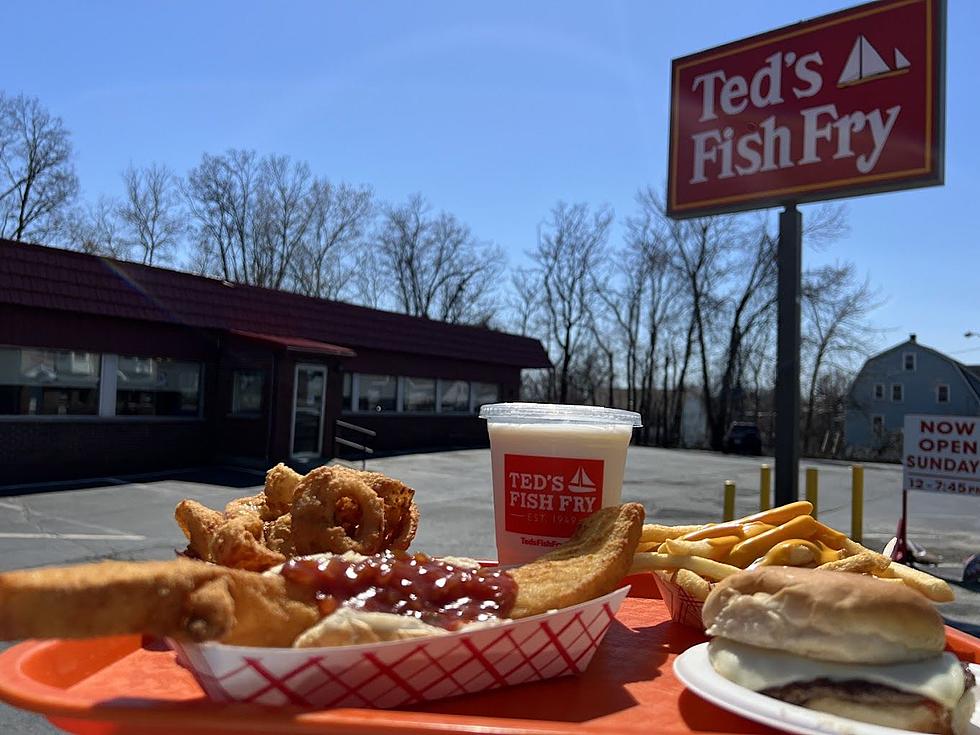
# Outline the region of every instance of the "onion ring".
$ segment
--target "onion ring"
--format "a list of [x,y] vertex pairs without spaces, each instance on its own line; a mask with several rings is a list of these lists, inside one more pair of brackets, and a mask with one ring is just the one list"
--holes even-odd
[[[291,528],[293,543],[298,554],[309,554],[327,551],[341,553],[352,550],[367,555],[378,553],[381,547],[385,519],[383,502],[367,483],[349,473],[335,467],[323,467],[311,470],[297,486],[291,514]],[[360,520],[354,533],[349,535],[339,523],[337,517],[337,503],[342,498],[349,498],[358,504],[361,512]]]
[[408,510],[401,518],[401,525],[395,529],[397,532],[390,540],[385,542],[388,549],[407,550],[415,536],[417,529],[420,515],[418,507],[414,502],[411,502]]

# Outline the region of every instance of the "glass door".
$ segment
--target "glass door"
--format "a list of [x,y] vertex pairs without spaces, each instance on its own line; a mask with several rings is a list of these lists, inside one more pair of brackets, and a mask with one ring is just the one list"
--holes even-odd
[[291,445],[293,457],[320,457],[322,445],[325,397],[326,367],[317,365],[297,364],[295,374],[292,437]]

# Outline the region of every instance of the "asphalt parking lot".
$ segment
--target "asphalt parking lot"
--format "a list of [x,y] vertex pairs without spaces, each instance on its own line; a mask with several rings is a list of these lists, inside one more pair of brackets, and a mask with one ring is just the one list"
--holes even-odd
[[[172,517],[176,502],[188,496],[218,509],[232,498],[254,493],[262,481],[262,473],[238,469],[214,467],[127,478],[100,478],[84,483],[32,486],[0,486],[0,570],[108,559],[167,559],[186,544]],[[485,449],[390,457],[369,462],[367,467],[399,478],[415,488],[422,518],[414,546],[433,554],[461,554],[486,559],[494,556],[489,453]],[[740,515],[758,510],[759,458],[737,457],[711,453],[634,447],[629,450],[623,500],[643,502],[649,518],[677,524],[721,520],[723,480],[735,480],[737,487],[736,512]],[[941,609],[949,624],[980,636],[980,588],[960,583],[963,558],[980,550],[980,507],[976,498],[913,493],[909,502],[910,537],[944,559],[935,572],[952,583],[957,599]],[[896,465],[865,465],[864,544],[879,550],[894,533],[901,505],[901,468]],[[820,519],[841,530],[850,531],[850,469],[846,463],[821,461],[803,464],[820,469]],[[48,734],[58,732],[39,716],[0,705],[0,733]]]

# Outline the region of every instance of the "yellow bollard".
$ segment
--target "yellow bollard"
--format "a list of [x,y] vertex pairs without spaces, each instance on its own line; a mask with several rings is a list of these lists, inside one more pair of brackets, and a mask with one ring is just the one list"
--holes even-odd
[[769,510],[771,507],[771,466],[763,463],[760,467],[760,503],[759,507],[760,511]]
[[724,482],[724,496],[723,521],[730,521],[735,519],[735,502],[736,486],[735,482],[729,480]]
[[812,504],[813,508],[811,513],[812,517],[817,518],[818,510],[818,472],[817,468],[811,467],[806,468],[806,500]]
[[863,497],[864,485],[863,466],[854,464],[851,468],[852,474],[852,504],[851,537],[856,543],[861,543],[863,535]]

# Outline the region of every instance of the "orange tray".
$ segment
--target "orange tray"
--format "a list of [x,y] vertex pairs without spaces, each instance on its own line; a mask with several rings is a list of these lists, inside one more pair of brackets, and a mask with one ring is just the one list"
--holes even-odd
[[[342,709],[315,711],[210,703],[189,672],[176,664],[173,652],[135,636],[76,641],[56,640],[23,642],[0,655],[0,700],[45,715],[55,726],[79,735],[212,735],[220,733],[334,734],[396,733],[400,735],[460,732],[509,734],[697,732],[714,733],[771,733],[775,731],[722,710],[689,693],[673,676],[673,657],[706,639],[699,631],[671,622],[649,574],[628,579],[633,588],[585,674],[444,700],[407,709],[390,710]],[[980,640],[947,627],[947,647],[967,662],[980,663]]]

